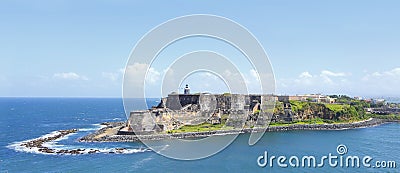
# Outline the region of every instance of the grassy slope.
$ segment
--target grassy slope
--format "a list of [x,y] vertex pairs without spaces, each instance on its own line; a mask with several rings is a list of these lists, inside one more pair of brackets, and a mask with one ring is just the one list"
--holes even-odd
[[[295,121],[287,123],[285,122],[274,122],[270,123],[270,126],[288,126],[294,124],[321,124],[330,123],[348,123],[363,120],[372,117],[376,118],[400,120],[400,116],[391,115],[387,116],[374,115],[371,115],[360,118],[344,120],[327,120],[319,118],[316,118],[308,120]],[[233,129],[233,127],[225,126],[226,119],[228,118],[228,115],[222,115],[222,123],[214,125],[208,123],[204,123],[197,125],[186,125],[178,129],[169,131],[169,133],[195,132],[199,132],[219,130],[226,130]],[[324,104],[328,109],[336,113],[340,112],[347,111],[353,107],[347,104]],[[310,106],[310,104],[317,104],[315,103],[296,101],[290,101],[292,107],[292,111],[298,111]]]
[[221,130],[225,130],[234,129],[231,127],[223,126],[225,125],[224,123],[213,125],[214,124],[205,123],[201,123],[203,124],[195,125],[186,125],[181,127],[181,128],[174,130],[169,131],[166,133],[174,133],[191,132],[199,132],[212,131]]
[[350,105],[335,104],[325,104],[326,107],[331,110],[335,112],[335,113],[341,111],[343,111],[345,107],[347,107]]

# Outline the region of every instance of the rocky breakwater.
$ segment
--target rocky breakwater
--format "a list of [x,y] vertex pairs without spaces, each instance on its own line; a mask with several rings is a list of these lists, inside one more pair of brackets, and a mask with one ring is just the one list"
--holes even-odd
[[[390,121],[382,119],[371,118],[367,120],[349,123],[320,124],[293,124],[277,126],[269,126],[267,129],[263,128],[256,129],[254,128],[236,129],[232,130],[222,130],[199,132],[191,132],[168,134],[162,134],[140,135],[115,135],[117,134],[109,135],[104,135],[99,138],[93,138],[97,135],[89,135],[83,138],[83,141],[92,142],[132,142],[144,140],[158,140],[171,139],[194,138],[198,138],[211,136],[216,135],[225,135],[241,133],[250,133],[254,131],[256,132],[268,131],[272,132],[275,131],[280,131],[303,130],[338,130],[359,128],[379,125]],[[105,127],[105,128],[95,133],[98,135],[106,131],[106,129],[111,127]]]
[[75,129],[71,129],[67,130],[60,130],[49,136],[44,137],[27,141],[19,145],[30,149],[37,149],[39,152],[51,154],[54,153],[62,153],[79,154],[80,151],[76,150],[58,150],[54,149],[44,146],[45,143],[49,142],[54,141],[72,133],[75,133],[79,130]]
[[[35,139],[24,141],[19,144],[15,147],[17,151],[26,151],[27,148],[29,152],[47,154],[65,154],[70,155],[93,154],[97,153],[114,154],[119,154],[132,153],[148,151],[147,149],[141,149],[143,148],[138,149],[116,148],[103,148],[99,149],[93,148],[86,148],[66,149],[54,148],[50,143],[59,140],[64,137],[71,134],[78,132],[78,129],[72,129],[68,130],[59,130]],[[107,129],[114,128],[118,127],[124,123],[121,122],[103,123],[102,125],[108,126],[103,128],[99,131],[103,132],[107,132]]]

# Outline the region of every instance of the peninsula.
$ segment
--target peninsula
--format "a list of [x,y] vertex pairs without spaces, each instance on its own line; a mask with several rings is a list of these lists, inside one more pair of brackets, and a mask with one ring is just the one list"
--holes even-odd
[[191,138],[230,134],[244,133],[261,130],[272,131],[301,130],[334,130],[355,128],[373,126],[388,122],[398,122],[400,118],[399,113],[400,111],[399,104],[388,104],[381,100],[354,98],[343,95],[333,95],[327,96],[319,94],[300,95],[292,96],[262,95],[251,94],[251,95],[225,93],[221,94],[199,93],[191,94],[187,84],[182,94],[172,93],[166,97],[161,99],[159,104],[147,110],[136,111],[132,111],[129,118],[126,122],[110,123],[106,123],[107,127],[102,128],[96,132],[80,138],[79,141],[92,142],[125,142],[143,140],[157,140],[179,138]]
[[[217,135],[225,135],[265,131],[271,132],[276,131],[303,130],[340,130],[374,126],[390,122],[400,122],[400,103],[388,103],[380,99],[369,99],[353,98],[343,95],[327,95],[316,94],[289,96],[263,95],[249,94],[251,95],[225,93],[221,94],[200,93],[190,94],[190,90],[187,85],[183,94],[173,93],[161,99],[159,104],[147,110],[132,111],[127,121],[123,122],[104,122],[99,130],[79,138],[79,142],[133,142],[147,140],[161,140],[191,138],[202,138]],[[75,155],[82,154],[107,153],[129,153],[131,149],[121,148],[115,148],[104,150],[91,148],[63,149],[47,147],[46,143],[52,142],[71,134],[76,133],[78,129],[56,131],[50,134],[35,139],[24,141],[16,146],[47,154],[71,154]]]

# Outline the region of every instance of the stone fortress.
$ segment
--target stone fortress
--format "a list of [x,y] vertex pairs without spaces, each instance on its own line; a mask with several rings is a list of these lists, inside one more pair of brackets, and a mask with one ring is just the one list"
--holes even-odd
[[166,97],[161,99],[160,103],[148,110],[134,111],[131,112],[126,127],[120,130],[118,134],[151,134],[155,132],[160,132],[178,129],[182,126],[187,125],[197,125],[202,123],[219,124],[224,121],[226,126],[229,126],[235,128],[242,128],[246,123],[248,125],[256,123],[258,118],[263,118],[268,119],[265,112],[263,117],[260,114],[263,102],[265,111],[266,110],[269,102],[272,108],[275,101],[272,95],[265,96],[259,95],[229,94],[230,93],[220,94],[201,93],[191,94],[189,86],[185,86],[183,94],[175,93],[171,93]]
[[[243,94],[232,94],[228,93],[220,94],[201,93],[191,94],[189,86],[185,86],[183,94],[173,92],[166,97],[161,99],[159,104],[148,110],[132,111],[125,127],[119,130],[118,134],[124,135],[131,134],[150,134],[178,129],[185,125],[198,125],[206,122],[210,124],[219,124],[223,122],[225,126],[236,129],[239,129],[244,127],[249,128],[256,126],[259,127],[265,126],[271,121],[283,121],[290,122],[294,118],[289,100],[296,100],[300,101],[314,99],[315,102],[335,102],[329,98],[319,95],[291,96],[262,95],[252,94],[247,95]],[[283,111],[278,115],[272,115],[277,101],[282,103]]]

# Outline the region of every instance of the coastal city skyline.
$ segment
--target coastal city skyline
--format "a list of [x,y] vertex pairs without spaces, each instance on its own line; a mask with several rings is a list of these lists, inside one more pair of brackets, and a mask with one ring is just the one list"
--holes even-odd
[[[400,67],[398,63],[400,39],[400,25],[397,21],[398,12],[396,4],[400,3],[396,1],[375,2],[371,1],[355,1],[315,2],[311,3],[278,1],[241,4],[233,1],[232,8],[226,8],[226,2],[201,1],[187,4],[176,1],[160,5],[150,2],[134,2],[122,1],[111,5],[107,2],[98,3],[80,2],[77,7],[75,3],[58,1],[47,1],[43,3],[11,1],[3,1],[0,6],[2,37],[0,44],[2,48],[0,68],[0,97],[121,97],[123,70],[131,50],[144,34],[161,23],[179,16],[194,14],[214,14],[234,20],[252,32],[266,50],[273,68],[276,81],[276,95],[290,95],[314,93],[328,94],[343,94],[366,97],[400,97]],[[189,51],[201,49],[211,49],[233,59],[240,57],[227,46],[222,43],[200,38],[177,43],[160,56],[160,61],[150,69],[148,81],[150,97],[161,97],[159,90],[169,57],[174,59]],[[215,76],[205,73],[199,73],[189,78],[181,84],[189,84],[193,91],[226,92],[226,86]],[[254,71],[248,68],[239,66],[249,86],[257,82]],[[143,66],[135,66],[136,73],[143,73]],[[240,9],[248,9],[245,14],[239,14]],[[250,93],[259,92],[249,87]]]

